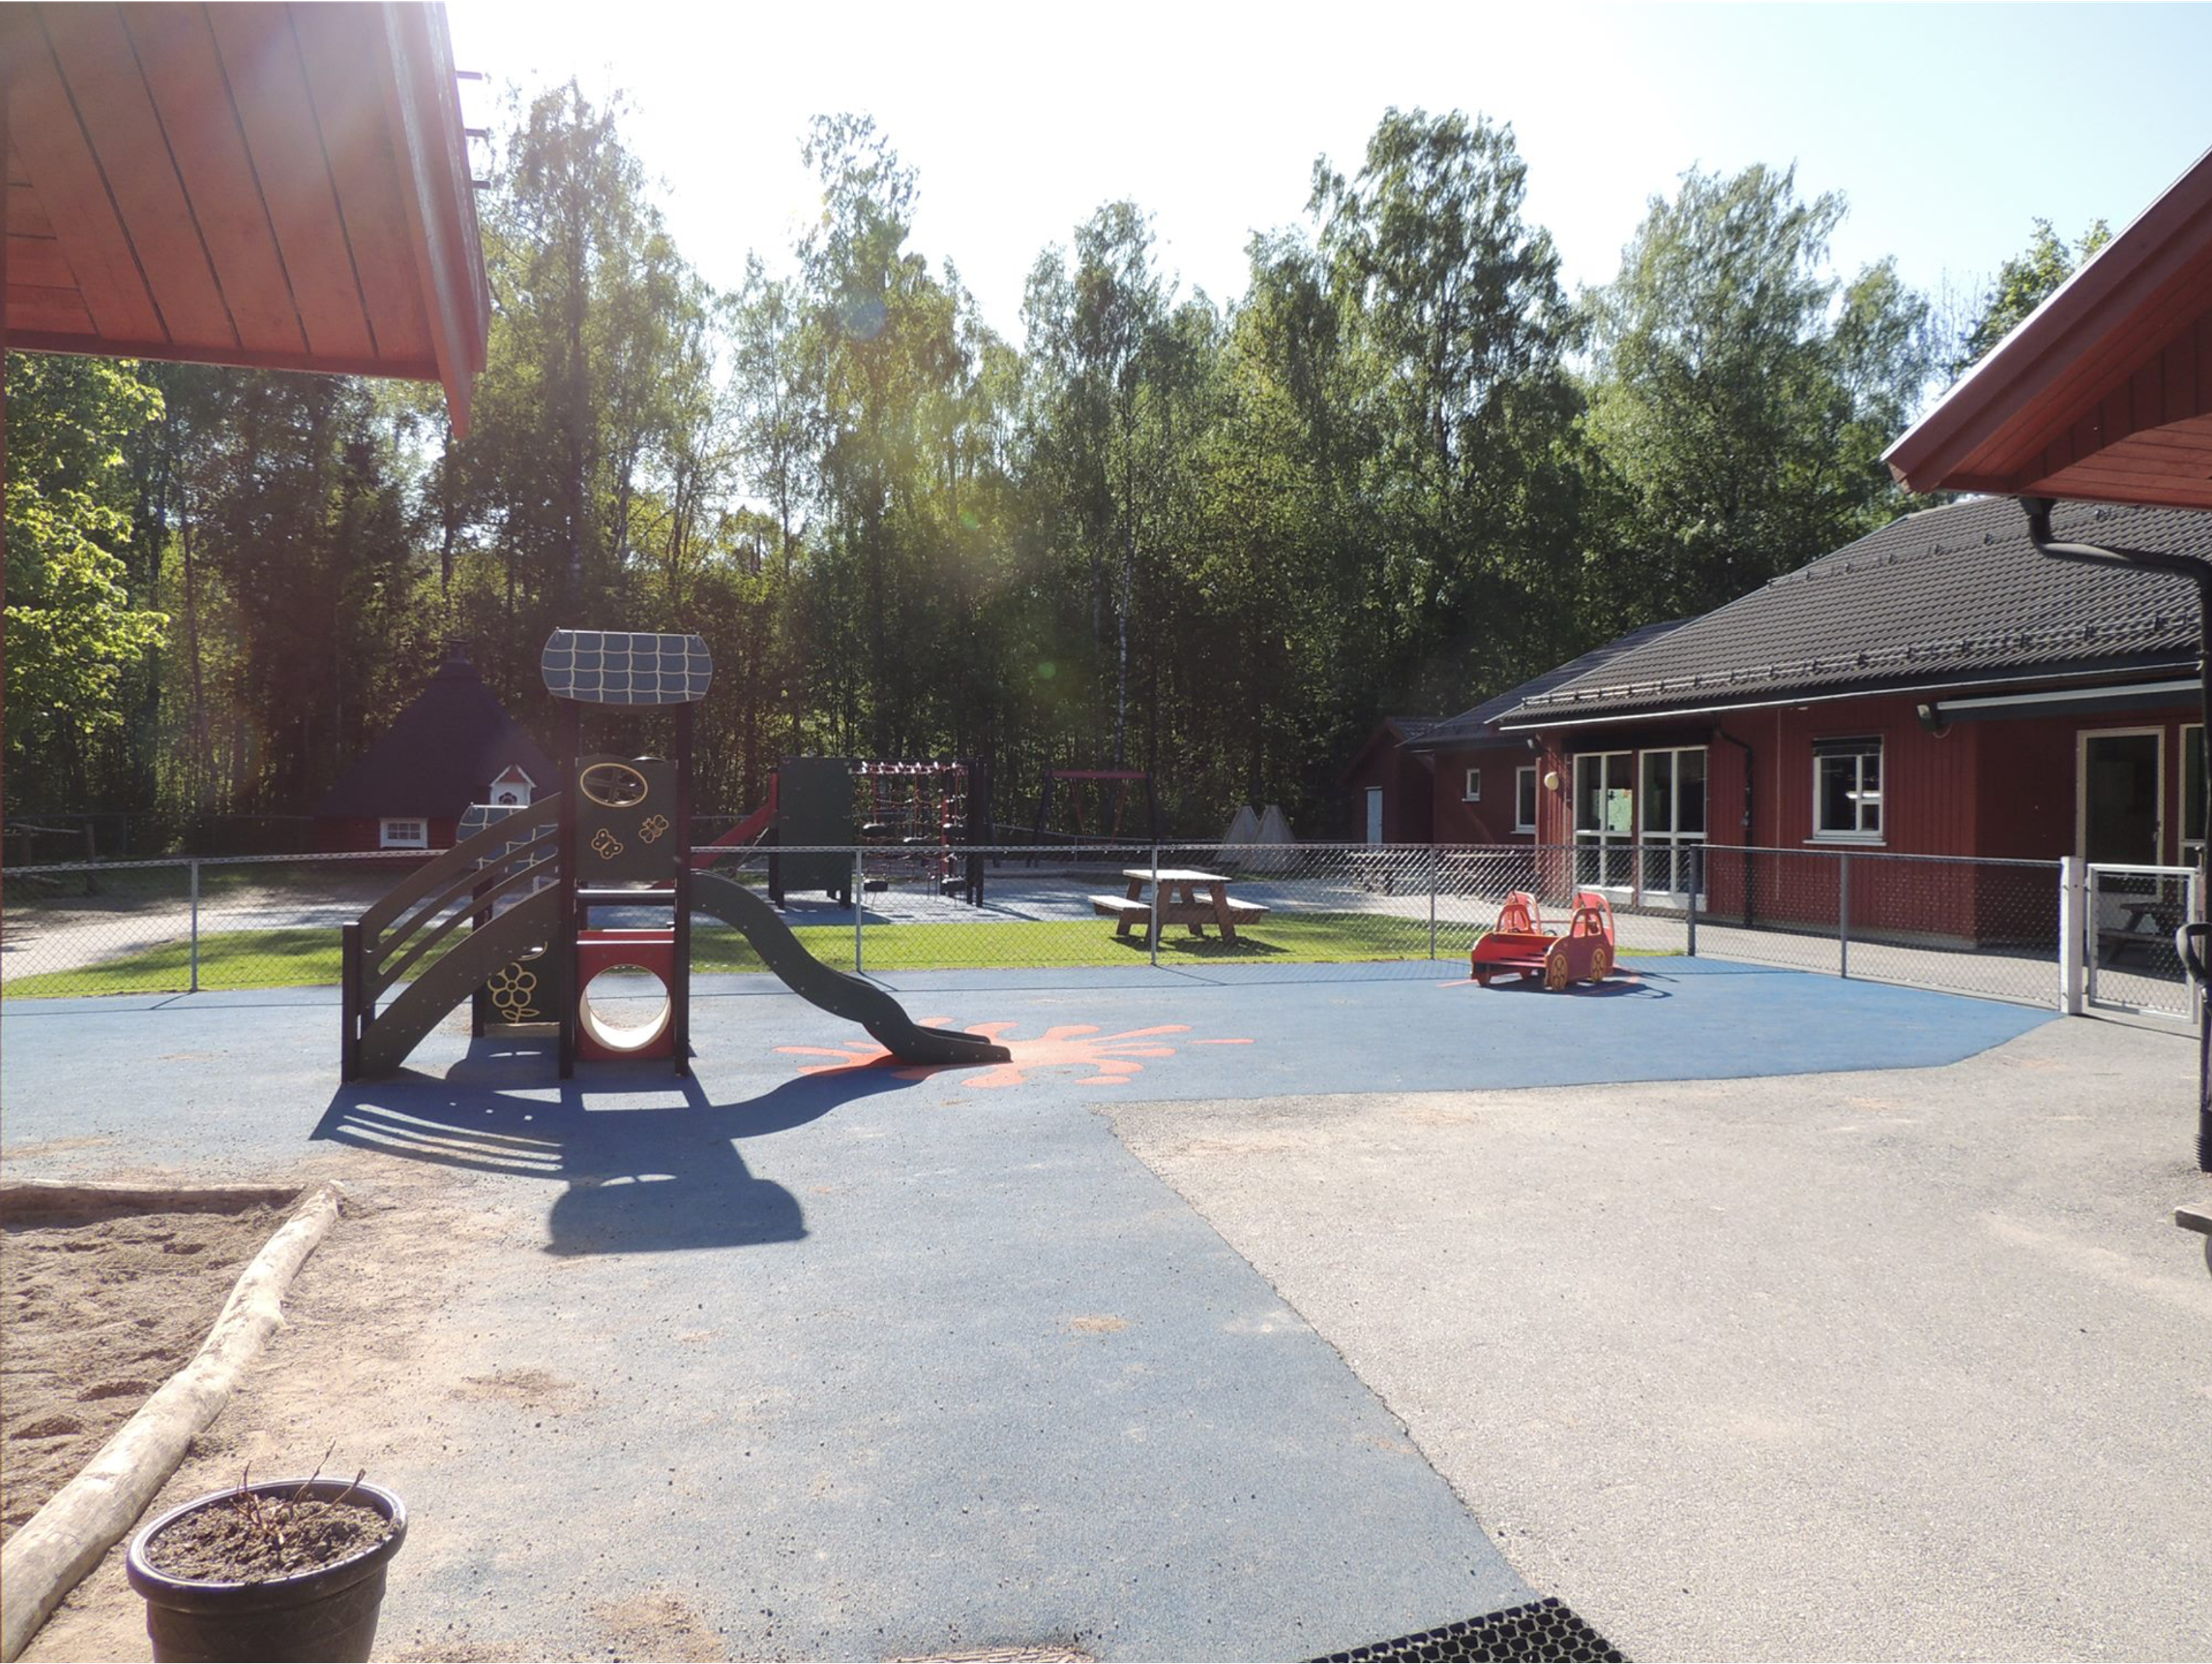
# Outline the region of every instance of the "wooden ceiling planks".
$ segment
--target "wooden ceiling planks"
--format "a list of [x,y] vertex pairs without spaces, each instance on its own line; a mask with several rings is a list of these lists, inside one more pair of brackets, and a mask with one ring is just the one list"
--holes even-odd
[[168,338],[222,346],[241,346],[135,52],[118,11],[108,4],[41,7],[48,42],[68,88],[81,130],[103,177],[146,288],[159,310]]
[[251,83],[258,94],[238,111],[282,260],[291,277],[297,312],[311,353],[320,359],[369,361],[378,356],[358,284],[307,79],[285,4],[245,0],[240,3],[214,6],[205,12],[230,83]]
[[240,345],[257,353],[298,355],[309,350],[297,307],[204,11],[198,6],[135,0],[121,8],[122,19],[141,60],[162,66],[147,84],[172,156],[200,227]]
[[364,303],[380,357],[413,364],[423,376],[435,376],[436,365],[411,232],[402,198],[380,75],[363,72],[377,64],[384,52],[374,11],[366,8],[307,5],[293,9],[294,22]]
[[310,5],[263,0],[220,4],[124,3],[0,6],[0,64],[9,94],[6,321],[11,346],[443,381],[457,430],[465,431],[470,377],[482,368],[489,315],[466,153],[441,6],[381,0]]

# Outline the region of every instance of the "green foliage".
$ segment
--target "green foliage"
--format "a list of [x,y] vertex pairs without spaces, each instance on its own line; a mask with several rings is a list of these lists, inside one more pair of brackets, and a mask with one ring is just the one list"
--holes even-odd
[[1219,301],[1178,283],[1139,204],[1105,203],[1031,270],[1019,347],[988,327],[954,265],[913,246],[921,181],[866,116],[820,117],[803,139],[823,205],[782,265],[756,253],[732,293],[716,294],[682,257],[623,137],[625,109],[567,85],[514,107],[481,211],[495,318],[470,437],[456,442],[434,391],[179,366],[150,370],[21,360],[10,428],[9,737],[12,808],[129,808],[155,843],[216,839],[225,815],[304,815],[459,640],[525,723],[550,725],[536,658],[556,625],[698,630],[720,667],[696,727],[702,810],[750,809],[786,753],[975,756],[992,764],[1000,835],[1022,829],[1047,766],[1149,768],[1171,831],[1216,831],[1240,802],[1281,802],[1305,832],[1339,832],[1336,771],[1381,714],[1462,710],[1643,619],[1715,604],[1858,533],[1899,507],[1877,454],[1907,418],[1928,367],[1926,308],[1885,264],[1841,282],[1825,261],[1840,200],[1800,201],[1788,173],[1692,175],[1646,219],[1615,283],[1579,305],[1565,294],[1551,237],[1526,217],[1527,170],[1509,127],[1457,113],[1385,112],[1353,168],[1316,164],[1307,222],[1254,236],[1243,293]]
[[161,417],[161,396],[125,362],[10,354],[7,366],[9,410],[6,542],[9,561],[5,634],[7,769],[17,793],[69,791],[95,741],[122,728],[123,674],[160,643],[167,619],[131,595],[126,585],[128,550],[133,533],[125,448]]
[[1963,337],[1945,369],[1954,380],[1978,363],[2112,238],[2106,221],[2096,219],[2069,247],[2058,238],[2049,221],[2038,217],[2029,245],[2021,254],[2007,259],[1985,291],[1978,316]]
[[1597,462],[1604,590],[1629,602],[1623,625],[1704,612],[1880,525],[1903,506],[1878,457],[1905,418],[1929,370],[1928,308],[1883,262],[1843,285],[1826,270],[1827,240],[1845,210],[1840,197],[1800,199],[1791,172],[1753,167],[1729,178],[1692,171],[1674,201],[1654,199],[1614,283],[1590,297],[1595,348],[1586,431]]

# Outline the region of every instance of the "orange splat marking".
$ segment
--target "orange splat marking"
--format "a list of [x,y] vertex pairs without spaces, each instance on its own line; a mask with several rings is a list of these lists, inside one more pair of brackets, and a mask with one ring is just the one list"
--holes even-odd
[[[902,1064],[885,1049],[869,1041],[842,1047],[781,1046],[778,1053],[828,1060],[799,1065],[801,1075],[832,1074],[862,1069],[885,1069],[900,1079],[921,1079],[946,1069],[974,1070],[964,1083],[978,1088],[1005,1088],[1024,1084],[1032,1070],[1059,1068],[1087,1068],[1095,1071],[1075,1082],[1083,1085],[1118,1085],[1143,1070],[1145,1061],[1174,1056],[1176,1047],[1160,1043],[1162,1037],[1188,1033],[1188,1024],[1161,1025],[1103,1035],[1097,1024],[1054,1025],[1036,1039],[1022,1039],[1011,1034],[1017,1023],[1003,1021],[971,1025],[969,1030],[1006,1047],[1012,1055],[1008,1061],[986,1065]],[[1250,1039],[1225,1039],[1195,1040],[1194,1045],[1250,1045]],[[941,1015],[920,1019],[925,1027],[945,1027],[951,1020]]]

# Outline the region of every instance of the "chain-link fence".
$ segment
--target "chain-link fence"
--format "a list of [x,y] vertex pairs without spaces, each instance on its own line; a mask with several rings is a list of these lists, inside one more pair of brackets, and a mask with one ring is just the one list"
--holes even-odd
[[[1677,844],[1477,846],[1186,844],[970,848],[926,844],[821,848],[697,848],[701,872],[764,893],[817,959],[864,973],[945,968],[1030,973],[1066,967],[1337,966],[1428,966],[1448,977],[1514,891],[1529,892],[1550,929],[1564,929],[1577,890],[1596,887],[1610,903],[1622,955],[1692,954],[1905,984],[2039,1005],[2066,1004],[2062,863],[1903,856],[1869,849],[1753,849]],[[428,856],[412,853],[48,864],[7,870],[0,979],[9,997],[336,984],[339,930]],[[2172,946],[2172,924],[2197,913],[2189,874],[2178,869],[2092,869],[2075,910],[2082,936],[2075,955],[2094,1002],[2185,1016],[2189,991]],[[710,885],[700,887],[693,964],[702,972],[757,970],[761,963],[738,930],[715,919]],[[665,910],[599,905],[594,923],[652,925]]]

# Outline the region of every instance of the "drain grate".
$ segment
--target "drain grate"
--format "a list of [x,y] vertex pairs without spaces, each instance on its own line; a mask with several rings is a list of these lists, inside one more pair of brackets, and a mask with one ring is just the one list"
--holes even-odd
[[1592,1661],[1602,1664],[1618,1664],[1625,1656],[1588,1623],[1555,1598],[1546,1599],[1416,1634],[1328,1655],[1315,1664],[1383,1664],[1387,1661],[1434,1661],[1437,1664],[1457,1664],[1461,1661],[1499,1661],[1503,1664],[1549,1664],[1553,1661]]

